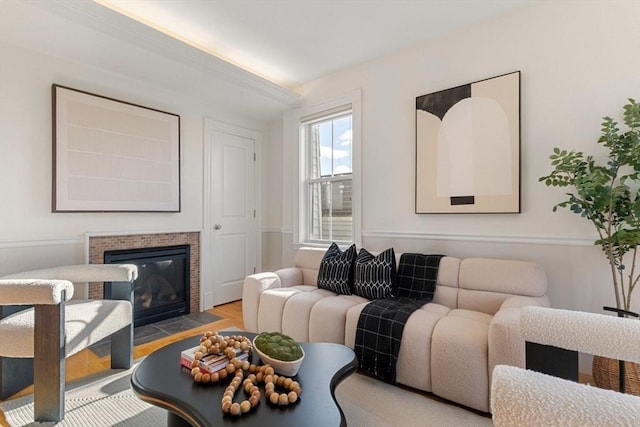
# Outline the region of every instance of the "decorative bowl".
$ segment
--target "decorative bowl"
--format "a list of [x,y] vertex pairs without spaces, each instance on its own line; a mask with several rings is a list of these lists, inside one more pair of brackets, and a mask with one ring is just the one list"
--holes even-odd
[[301,365],[305,355],[304,353],[304,349],[301,348],[302,352],[302,356],[298,359],[293,361],[284,361],[272,358],[261,351],[255,344],[255,337],[253,343],[253,348],[259,356],[263,363],[271,365],[276,373],[280,375],[291,377],[296,375]]

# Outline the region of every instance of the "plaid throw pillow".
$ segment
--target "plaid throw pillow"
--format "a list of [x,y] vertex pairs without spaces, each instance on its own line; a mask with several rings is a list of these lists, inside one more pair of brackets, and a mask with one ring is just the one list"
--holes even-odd
[[393,284],[395,280],[396,269],[394,249],[390,248],[375,256],[364,249],[361,249],[356,259],[354,273],[354,294],[371,300],[385,298],[393,295]]
[[436,285],[439,264],[441,259],[445,255],[428,255],[413,253],[403,253],[400,258],[397,275],[397,296],[415,299],[421,299],[432,300],[434,296]]
[[353,266],[356,256],[356,248],[355,243],[348,248],[343,253],[334,241],[326,252],[320,264],[317,284],[318,288],[326,289],[339,294],[352,295],[353,270]]

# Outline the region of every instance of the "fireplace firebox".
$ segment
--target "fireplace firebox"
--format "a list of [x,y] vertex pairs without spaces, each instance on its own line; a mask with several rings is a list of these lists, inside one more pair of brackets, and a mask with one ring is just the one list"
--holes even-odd
[[[138,268],[138,277],[133,284],[134,326],[140,326],[189,313],[190,299],[190,245],[184,245],[104,251],[104,264],[135,264]],[[124,298],[128,299],[126,295],[119,294],[121,287],[112,286],[112,282],[104,282],[104,298]]]

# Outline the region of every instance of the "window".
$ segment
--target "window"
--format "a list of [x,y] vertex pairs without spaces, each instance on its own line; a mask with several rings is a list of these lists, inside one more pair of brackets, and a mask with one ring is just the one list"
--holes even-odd
[[335,117],[324,118],[304,125],[305,144],[308,148],[307,153],[307,216],[307,232],[308,240],[315,241],[343,241],[348,242],[353,240],[352,213],[352,114],[350,110]]
[[358,180],[359,132],[359,91],[356,98],[337,100],[298,117],[300,155],[299,160],[299,191],[297,241],[304,244],[313,243],[324,244],[335,241],[344,243],[359,242],[360,238],[359,225]]

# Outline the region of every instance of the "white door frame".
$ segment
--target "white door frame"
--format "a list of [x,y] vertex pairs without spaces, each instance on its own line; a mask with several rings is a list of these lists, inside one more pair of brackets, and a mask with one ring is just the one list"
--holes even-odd
[[257,131],[221,122],[209,117],[205,117],[203,125],[203,175],[204,179],[203,192],[203,221],[201,265],[201,311],[211,308],[214,302],[213,292],[214,286],[214,273],[210,260],[213,253],[214,236],[212,216],[213,211],[212,207],[215,202],[212,195],[213,159],[213,148],[215,131],[239,136],[255,140],[254,185],[254,203],[256,214],[255,240],[256,244],[256,272],[261,271],[262,253],[262,223],[261,219],[262,181],[261,163],[262,155],[262,133]]

